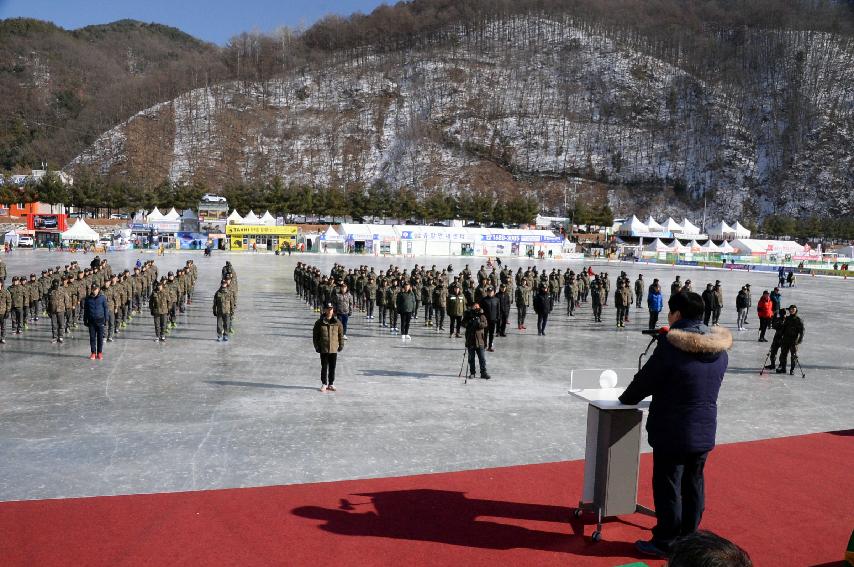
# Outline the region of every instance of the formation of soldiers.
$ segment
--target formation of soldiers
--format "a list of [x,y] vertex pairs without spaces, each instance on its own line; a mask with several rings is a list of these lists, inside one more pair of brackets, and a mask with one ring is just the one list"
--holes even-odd
[[217,324],[217,341],[228,342],[230,334],[233,334],[233,320],[237,305],[237,299],[238,287],[236,271],[228,260],[222,270],[222,277],[219,288],[214,296],[213,303],[213,314],[216,318]]
[[13,276],[10,288],[4,289],[4,278],[0,277],[0,344],[5,344],[7,320],[11,320],[10,334],[22,335],[45,316],[50,319],[52,342],[63,343],[83,321],[83,304],[92,285],[96,285],[107,302],[107,319],[105,323],[106,342],[111,342],[120,337],[135,316],[141,313],[143,306],[147,304],[155,321],[156,342],[165,341],[165,336],[178,325],[178,313],[183,313],[192,300],[198,269],[190,259],[185,266],[158,279],[158,269],[153,260],[140,262],[131,270],[114,273],[107,260],[96,257],[87,268],[81,268],[76,260],[63,267],[45,269],[40,276]]
[[188,260],[184,267],[169,273],[158,280],[156,268],[151,281],[151,286],[144,291],[143,296],[148,298],[148,307],[153,319],[155,332],[154,342],[165,342],[168,334],[178,325],[178,314],[186,312],[186,306],[192,304],[194,289],[197,278],[197,268],[192,260]]
[[101,285],[114,276],[112,270],[106,259],[95,257],[88,268],[82,268],[75,260],[64,266],[58,266],[42,270],[40,277],[33,273],[28,276],[13,276],[9,288],[5,289],[5,279],[7,274],[5,265],[0,273],[0,344],[6,343],[7,320],[11,320],[10,334],[21,335],[37,324],[44,317],[48,317],[51,322],[53,342],[63,342],[79,324],[83,317],[83,303],[89,288],[93,284]]
[[[529,308],[537,312],[538,332],[544,334],[546,318],[557,303],[565,302],[567,316],[574,317],[581,306],[590,305],[594,321],[602,323],[602,313],[612,297],[617,328],[624,328],[631,318],[631,307],[649,310],[649,329],[655,329],[665,304],[661,283],[655,278],[650,284],[640,274],[633,281],[624,270],[613,280],[607,272],[594,273],[592,267],[584,267],[577,272],[571,269],[542,270],[535,266],[513,269],[509,267],[483,265],[475,272],[467,266],[457,274],[451,266],[441,268],[416,265],[409,270],[393,265],[382,271],[368,266],[348,268],[336,263],[328,273],[303,262],[298,262],[293,274],[298,295],[317,313],[325,304],[332,304],[345,321],[357,311],[370,321],[378,317],[380,326],[393,334],[409,335],[399,329],[401,309],[409,309],[413,320],[423,316],[423,326],[438,331],[446,331],[445,322],[449,321],[449,336],[459,337],[464,313],[478,302],[490,323],[487,333],[490,351],[493,335],[505,336],[512,307],[516,309],[516,329],[525,332]],[[719,280],[707,285],[701,296],[705,304],[704,323],[718,326],[724,303],[723,286]],[[747,325],[747,313],[752,304],[749,284],[744,284],[736,299],[739,329]],[[692,281],[677,275],[670,285],[670,294],[695,291]],[[405,293],[406,301],[400,299]]]
[[[526,269],[482,265],[476,273],[467,266],[457,274],[451,265],[443,269],[416,265],[410,271],[391,264],[386,271],[364,266],[348,269],[336,263],[327,275],[316,267],[298,261],[293,273],[298,295],[317,313],[323,306],[331,303],[345,322],[357,310],[370,320],[378,316],[380,326],[388,329],[391,334],[409,335],[398,327],[398,321],[403,312],[410,311],[413,319],[423,316],[423,326],[444,332],[446,318],[449,322],[449,336],[460,337],[463,315],[476,303],[481,306],[490,325],[487,331],[488,351],[493,349],[493,336],[505,336],[513,305],[516,309],[516,323],[518,331],[525,331],[528,308],[534,308],[540,321],[544,321],[555,304],[565,300],[567,316],[573,316],[582,304],[592,303],[594,321],[601,322],[602,307],[607,305],[611,287],[611,279],[607,273],[595,274],[588,267],[579,271],[554,269],[549,272],[533,266]],[[629,319],[629,308],[632,304],[641,307],[646,284],[640,275],[633,285],[623,271],[617,279],[614,297],[617,308],[617,325],[622,328]]]

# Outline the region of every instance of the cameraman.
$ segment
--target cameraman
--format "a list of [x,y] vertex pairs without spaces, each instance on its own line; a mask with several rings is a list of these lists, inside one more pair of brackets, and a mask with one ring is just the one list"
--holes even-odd
[[475,373],[475,356],[477,356],[482,379],[491,379],[486,369],[485,351],[486,341],[485,331],[488,326],[488,321],[479,304],[474,303],[471,309],[466,312],[463,319],[463,324],[465,328],[465,345],[468,353],[469,371],[469,377],[474,379]]
[[666,556],[675,540],[697,531],[704,507],[704,487],[703,470],[709,452],[714,448],[715,442],[718,393],[728,365],[727,351],[732,345],[732,334],[722,326],[710,328],[702,323],[704,304],[699,294],[681,292],[671,296],[668,303],[670,332],[660,339],[654,352],[619,399],[622,404],[635,405],[648,396],[652,396],[646,428],[653,451],[653,492],[657,521],[651,541],[636,541],[638,551],[655,556]]

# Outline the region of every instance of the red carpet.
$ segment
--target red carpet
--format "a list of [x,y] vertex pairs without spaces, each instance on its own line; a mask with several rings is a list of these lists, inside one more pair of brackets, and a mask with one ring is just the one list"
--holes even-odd
[[[577,461],[442,474],[331,483],[183,493],[1,503],[0,508],[0,563],[4,566],[130,566],[391,565],[509,565],[614,566],[637,560],[632,542],[648,536],[653,519],[635,515],[608,522],[601,543],[590,542],[592,527],[570,519],[570,507],[577,502],[582,482],[582,462]],[[842,558],[854,521],[854,432],[849,431],[718,446],[707,464],[707,508],[703,526],[735,541],[749,551],[757,566],[835,565]],[[642,461],[641,502],[651,503],[649,487],[650,461],[648,454]],[[646,561],[650,565],[662,565],[662,561]]]

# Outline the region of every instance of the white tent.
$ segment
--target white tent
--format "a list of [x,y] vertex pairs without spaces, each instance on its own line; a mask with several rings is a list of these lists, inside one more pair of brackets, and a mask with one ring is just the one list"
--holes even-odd
[[61,234],[60,238],[64,241],[99,241],[99,234],[95,231],[81,218],[69,229]]
[[736,252],[735,248],[727,241],[724,241],[722,245],[720,247],[720,252],[726,254],[731,254]]
[[242,224],[243,218],[235,209],[227,218],[227,224]]
[[710,238],[704,244],[700,246],[700,249],[705,252],[720,252],[721,248],[716,245]]
[[680,224],[670,217],[668,217],[663,226],[664,226],[665,230],[674,233],[680,233],[684,230]]
[[146,219],[148,223],[164,220],[164,215],[159,211],[156,206],[152,211],[152,212],[147,215]]
[[746,255],[784,254],[803,254],[805,248],[794,241],[776,240],[739,239],[732,242],[732,247],[737,250],[739,254]]
[[667,245],[661,240],[661,239],[657,238],[645,247],[645,251],[654,252],[669,252],[673,250],[673,248]]
[[700,234],[700,229],[694,225],[686,218],[683,222],[681,226],[682,228],[681,232],[684,234]]
[[276,222],[275,218],[268,212],[270,211],[265,211],[264,215],[260,219],[260,223],[266,226],[275,226]]
[[343,242],[343,237],[330,225],[320,238],[328,243],[339,242]]
[[165,215],[164,216],[164,220],[171,221],[177,221],[181,220],[181,215],[177,212],[175,208],[174,207]]
[[260,223],[260,219],[254,212],[250,210],[250,211],[242,220],[241,224],[250,225],[257,225]]
[[644,233],[648,232],[648,227],[635,216],[633,215],[632,217],[621,224],[617,232],[621,234],[631,235],[635,233]]
[[707,229],[708,237],[720,240],[726,240],[734,236],[734,230],[722,220],[720,222],[713,225]]
[[751,231],[744,227],[738,220],[732,228],[735,238],[743,239],[744,238],[750,238],[751,234]]
[[661,232],[665,230],[663,226],[656,222],[656,220],[650,215],[645,223],[647,227],[649,232]]

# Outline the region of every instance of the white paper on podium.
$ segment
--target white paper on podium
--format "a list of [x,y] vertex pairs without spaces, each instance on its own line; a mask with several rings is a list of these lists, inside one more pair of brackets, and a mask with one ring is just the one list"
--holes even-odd
[[638,404],[634,405],[625,405],[619,402],[618,398],[625,390],[625,388],[600,388],[598,389],[591,389],[569,390],[570,395],[585,401],[598,408],[606,410],[631,409],[645,409],[649,408],[651,398],[647,397]]

